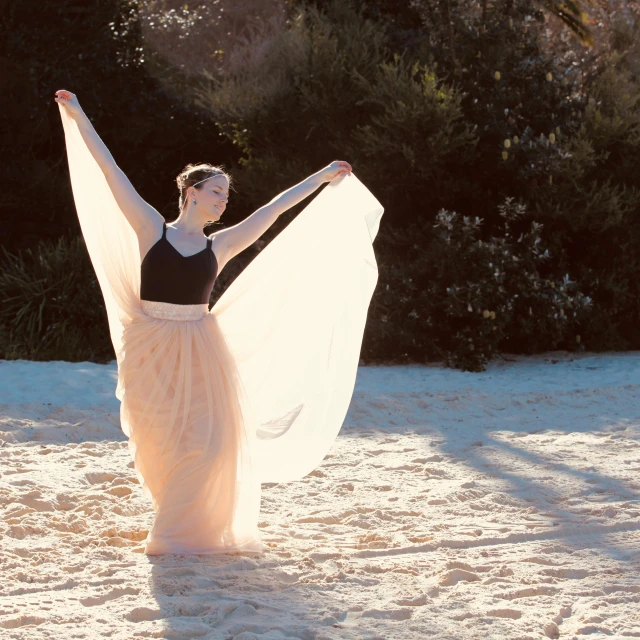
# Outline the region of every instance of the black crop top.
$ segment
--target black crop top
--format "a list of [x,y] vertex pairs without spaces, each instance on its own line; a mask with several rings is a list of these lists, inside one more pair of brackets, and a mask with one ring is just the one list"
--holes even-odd
[[212,239],[208,238],[206,248],[195,254],[185,257],[166,239],[166,223],[163,222],[163,235],[148,251],[141,263],[141,277],[140,298],[144,300],[186,305],[208,303],[217,274],[218,266],[215,255],[211,249]]

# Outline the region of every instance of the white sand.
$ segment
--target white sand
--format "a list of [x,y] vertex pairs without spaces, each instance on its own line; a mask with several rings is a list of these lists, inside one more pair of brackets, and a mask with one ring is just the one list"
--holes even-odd
[[354,397],[340,437],[320,467],[299,483],[264,486],[261,525],[268,550],[261,556],[146,557],[141,550],[153,514],[137,483],[119,424],[114,365],[0,361],[0,576],[0,638],[116,638],[355,639],[640,637],[640,353],[598,355],[553,354],[493,364],[485,374],[469,374],[436,367],[360,367]]

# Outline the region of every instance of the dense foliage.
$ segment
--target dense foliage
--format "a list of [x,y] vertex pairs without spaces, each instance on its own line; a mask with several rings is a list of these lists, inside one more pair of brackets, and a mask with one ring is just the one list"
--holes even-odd
[[[259,193],[262,175],[294,174],[307,168],[308,158],[348,157],[388,210],[378,248],[382,279],[372,307],[364,350],[365,358],[407,360],[446,357],[459,366],[477,368],[484,359],[502,350],[525,352],[555,348],[636,348],[640,342],[633,329],[640,318],[637,261],[640,246],[638,184],[638,128],[640,86],[633,70],[633,45],[628,42],[623,57],[612,48],[598,58],[581,45],[550,36],[544,6],[528,0],[498,0],[485,7],[463,0],[440,3],[416,0],[413,20],[394,4],[381,1],[363,4],[340,2],[301,4],[289,27],[262,58],[233,73],[207,79],[196,101],[211,111],[221,129],[243,153],[239,180]],[[452,317],[449,282],[452,270],[472,275],[476,257],[463,247],[444,255],[435,222],[442,224],[441,210],[455,212],[455,220],[483,219],[484,225],[474,230],[474,242],[484,242],[485,252],[495,244],[505,220],[500,211],[506,197],[522,209],[525,226],[544,225],[549,251],[543,276],[527,270],[525,258],[508,271],[506,291],[523,293],[524,281],[542,279],[557,288],[548,304],[516,305],[508,322],[503,317],[494,335],[472,356],[462,356],[475,329],[460,329]],[[570,293],[573,301],[569,320],[558,293]],[[492,298],[487,288],[476,283],[482,296]],[[413,277],[423,264],[426,280]],[[546,309],[541,315],[530,315],[528,308]]]
[[[508,198],[497,209],[502,224],[495,225],[491,236],[482,233],[483,220],[441,210],[430,229],[420,222],[411,229],[412,246],[407,249],[404,264],[388,267],[387,284],[378,296],[376,309],[380,314],[383,330],[372,338],[373,348],[383,352],[392,343],[406,352],[411,360],[419,360],[425,354],[437,353],[451,365],[469,370],[479,370],[498,353],[516,351],[534,353],[542,349],[581,348],[580,326],[591,310],[591,300],[579,291],[567,273],[561,278],[555,277],[549,266],[551,255],[546,245],[541,223],[527,220],[525,207]],[[398,245],[405,245],[402,236],[392,232],[391,236]]]
[[[552,15],[558,3],[511,0],[478,3],[468,0],[393,2],[389,0],[242,0],[227,17],[204,2],[97,0],[90,13],[73,1],[45,2],[37,4],[50,21],[32,22],[28,2],[10,3],[2,15],[9,58],[28,60],[29,72],[4,78],[6,91],[27,101],[10,100],[3,124],[19,123],[2,143],[18,159],[1,176],[6,185],[0,208],[11,249],[32,244],[39,236],[57,237],[76,227],[56,106],[46,100],[59,83],[85,97],[83,105],[132,181],[169,219],[176,214],[172,178],[187,161],[204,160],[226,163],[236,182],[231,223],[334,159],[347,159],[387,210],[375,245],[381,276],[371,305],[363,349],[364,361],[422,361],[441,358],[456,366],[475,370],[502,351],[530,353],[548,349],[639,349],[640,293],[640,44],[637,15],[625,0],[618,0],[592,22],[593,48],[588,48]],[[301,206],[284,215],[249,253],[255,252],[283,228]],[[28,217],[20,215],[26,195],[46,204]],[[23,277],[41,278],[35,260],[21,260]],[[56,357],[98,357],[95,351],[65,352],[62,339]],[[247,254],[216,287],[216,294],[246,264]],[[10,357],[42,357],[37,351],[17,347]],[[69,37],[61,46],[55,23],[64,26]],[[0,335],[7,337],[11,318],[4,314]],[[585,39],[585,25],[575,13],[575,27]],[[55,251],[42,245],[43,255],[55,262]]]
[[61,238],[56,242],[44,241],[12,257],[4,250],[3,268],[0,274],[0,358],[21,358],[39,360],[58,359],[63,353],[69,360],[85,360],[104,361],[109,351],[109,332],[102,296],[82,238],[77,237],[72,240]]

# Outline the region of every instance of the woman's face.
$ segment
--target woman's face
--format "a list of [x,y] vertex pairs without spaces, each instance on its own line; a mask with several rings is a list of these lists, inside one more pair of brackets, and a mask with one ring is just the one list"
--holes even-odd
[[219,219],[226,208],[229,196],[229,182],[225,175],[217,175],[205,181],[197,188],[192,189],[194,196],[191,200],[196,200],[195,208],[208,220],[216,221]]

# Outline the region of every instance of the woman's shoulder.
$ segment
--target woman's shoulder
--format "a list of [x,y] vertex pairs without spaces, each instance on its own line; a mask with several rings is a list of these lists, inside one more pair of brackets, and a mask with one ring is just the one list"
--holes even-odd
[[209,234],[207,234],[207,238],[212,240],[214,242],[222,237],[224,229],[217,229],[217,230]]

